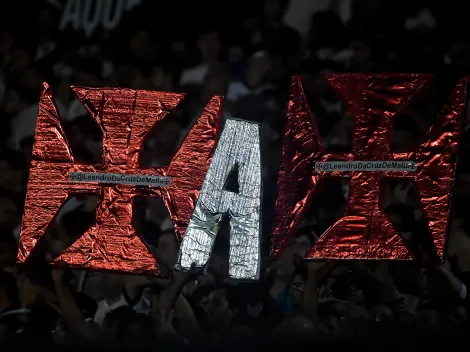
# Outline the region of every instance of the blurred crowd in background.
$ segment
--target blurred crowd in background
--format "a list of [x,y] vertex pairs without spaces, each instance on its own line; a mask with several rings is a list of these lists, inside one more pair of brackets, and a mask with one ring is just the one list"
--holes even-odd
[[202,342],[242,341],[254,337],[318,338],[336,336],[345,338],[377,334],[388,336],[409,331],[458,332],[467,327],[470,274],[470,224],[465,215],[470,188],[469,138],[466,125],[458,167],[453,214],[445,264],[437,261],[429,243],[429,234],[414,183],[391,181],[384,186],[384,210],[406,239],[416,244],[421,255],[417,262],[305,262],[301,259],[319,237],[342,214],[348,192],[348,179],[326,180],[295,237],[278,262],[263,261],[262,279],[252,283],[232,282],[228,277],[228,231],[222,226],[207,268],[203,272],[175,273],[171,270],[178,256],[178,245],[168,213],[161,199],[136,198],[135,226],[166,270],[166,277],[159,279],[116,274],[75,271],[52,270],[45,262],[62,252],[94,222],[97,198],[91,196],[73,197],[61,209],[29,264],[17,266],[15,260],[42,81],[50,83],[71,148],[79,163],[101,163],[101,130],[71,91],[70,85],[123,87],[187,93],[187,99],[153,130],[141,156],[141,167],[163,166],[170,160],[184,136],[213,94],[225,96],[224,117],[237,117],[262,124],[263,203],[263,227],[264,253],[268,255],[286,107],[292,73],[300,75],[324,145],[331,151],[347,151],[351,149],[352,119],[321,75],[328,72],[436,72],[436,83],[396,119],[392,136],[392,151],[404,152],[413,150],[432,124],[458,78],[467,73],[470,62],[470,38],[463,9],[448,2],[353,0],[350,19],[345,23],[333,9],[312,13],[309,31],[304,35],[282,22],[290,4],[287,0],[244,1],[214,5],[183,3],[168,9],[156,1],[101,1],[113,11],[120,11],[119,22],[90,9],[94,0],[70,1],[1,2],[0,8],[0,268],[0,341],[18,344],[33,336],[35,341],[72,345],[95,342],[188,344]]

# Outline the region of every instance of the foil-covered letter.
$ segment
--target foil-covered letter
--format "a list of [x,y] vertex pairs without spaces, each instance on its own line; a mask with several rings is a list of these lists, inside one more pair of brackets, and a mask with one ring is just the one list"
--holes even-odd
[[[218,231],[222,216],[227,213],[230,217],[230,236],[229,277],[237,279],[257,279],[259,275],[260,251],[260,223],[261,189],[260,134],[260,129],[258,124],[232,119],[228,119],[226,123],[204,182],[197,203],[182,241],[177,268],[188,270],[194,262],[197,267],[203,267],[209,259]],[[238,193],[225,189],[227,179],[234,170],[238,170]]]

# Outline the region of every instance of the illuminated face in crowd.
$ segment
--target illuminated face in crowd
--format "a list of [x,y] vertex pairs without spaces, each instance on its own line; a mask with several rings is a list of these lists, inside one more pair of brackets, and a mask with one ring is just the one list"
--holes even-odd
[[230,322],[233,317],[235,316],[235,312],[231,309],[227,297],[227,291],[224,289],[220,289],[214,291],[210,293],[206,302],[204,308],[206,315],[207,321],[212,325],[217,326],[224,325]]

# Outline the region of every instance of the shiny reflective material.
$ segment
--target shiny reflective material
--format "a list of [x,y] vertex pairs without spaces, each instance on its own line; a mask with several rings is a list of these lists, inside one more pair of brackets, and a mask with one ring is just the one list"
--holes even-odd
[[[350,178],[350,189],[345,214],[324,233],[308,255],[307,259],[320,258],[343,259],[412,259],[412,255],[399,234],[381,209],[381,187],[385,178],[407,178],[415,181],[418,187],[423,210],[438,254],[442,258],[445,246],[457,153],[464,115],[468,77],[462,78],[454,89],[449,100],[443,108],[435,124],[431,127],[417,151],[408,153],[391,153],[389,145],[394,118],[400,111],[431,79],[431,75],[413,74],[328,74],[327,78],[331,86],[342,99],[354,121],[352,153],[326,153],[320,141],[298,77],[293,78],[291,88],[282,154],[281,169],[278,180],[278,196],[276,204],[276,216],[272,240],[272,256],[278,256],[297,227],[314,196],[319,181],[325,177],[338,176]],[[412,173],[401,171],[357,172],[315,172],[314,163],[334,160],[345,161],[378,160],[415,161],[417,170]]]
[[[209,259],[214,242],[217,235],[222,215],[228,213],[230,217],[230,239],[229,276],[236,279],[257,279],[259,275],[260,255],[260,221],[261,187],[260,140],[259,125],[244,121],[228,119],[226,123],[207,174],[195,209],[182,241],[177,268],[189,269],[193,261],[198,268],[204,266]],[[229,174],[238,166],[238,194],[224,189]]]
[[[103,133],[103,165],[82,165],[75,162],[61,125],[59,115],[48,84],[43,84],[39,108],[34,145],[19,246],[18,261],[25,262],[64,202],[73,194],[80,193],[97,194],[99,198],[94,225],[54,261],[54,265],[65,265],[81,269],[108,270],[131,273],[160,274],[155,258],[137,234],[132,224],[132,199],[138,195],[162,197],[173,221],[176,233],[180,238],[185,230],[193,211],[216,144],[222,98],[213,97],[186,137],[177,153],[166,167],[146,169],[139,168],[139,158],[146,134],[184,99],[182,94],[113,88],[100,88],[72,87],[82,103],[101,128]],[[68,182],[69,175],[74,172],[139,175],[171,178],[171,186],[139,187],[131,185],[120,185]]]

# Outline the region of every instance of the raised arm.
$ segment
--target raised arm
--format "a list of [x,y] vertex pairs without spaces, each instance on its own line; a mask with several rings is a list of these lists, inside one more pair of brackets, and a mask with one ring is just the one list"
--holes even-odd
[[162,314],[164,316],[163,321],[167,321],[171,311],[174,312],[174,316],[177,320],[182,330],[183,337],[192,338],[198,335],[199,327],[196,317],[191,307],[181,292],[182,292],[184,286],[195,278],[195,269],[193,266],[190,271],[177,273],[175,272],[172,280],[158,296],[154,299],[153,314],[157,321],[162,321]]
[[334,262],[322,262],[312,261],[307,264],[308,270],[307,280],[304,289],[302,297],[302,312],[316,324],[319,323],[317,311],[318,311],[318,290],[320,282],[327,276],[331,273],[334,268]]
[[64,271],[59,269],[54,269],[52,273],[57,296],[63,320],[72,336],[78,341],[91,342],[94,338],[92,326],[86,323],[85,319],[81,311],[77,305],[70,289],[63,279],[64,277]]

